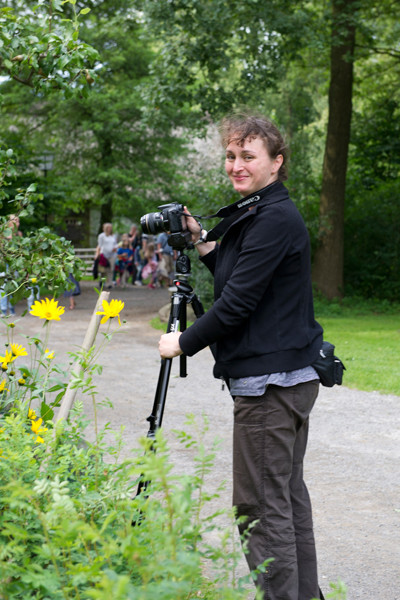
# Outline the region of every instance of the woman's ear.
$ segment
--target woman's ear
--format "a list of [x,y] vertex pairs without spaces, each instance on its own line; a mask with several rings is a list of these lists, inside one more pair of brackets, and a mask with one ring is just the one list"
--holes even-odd
[[278,173],[279,170],[283,163],[284,159],[282,154],[278,154],[274,160],[274,166],[273,164],[272,174],[274,174]]

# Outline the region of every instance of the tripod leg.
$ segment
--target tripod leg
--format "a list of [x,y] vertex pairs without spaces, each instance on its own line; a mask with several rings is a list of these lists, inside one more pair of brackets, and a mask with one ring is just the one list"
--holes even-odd
[[[147,419],[150,424],[147,437],[154,441],[156,432],[161,426],[165,405],[172,363],[172,359],[162,359],[152,411],[151,415]],[[186,310],[186,296],[182,293],[177,292],[172,295],[170,314],[167,329],[167,333],[179,330],[179,320],[184,313],[181,312]],[[141,481],[138,486],[137,495],[146,490],[150,482]]]
[[[182,302],[180,306],[180,331],[185,331],[187,326],[187,302]],[[185,354],[181,354],[179,358],[180,366],[180,370],[179,375],[183,378],[187,376],[187,358]]]
[[197,294],[193,294],[191,300],[192,305],[196,318],[198,318],[204,315],[204,308],[201,302],[196,295]]
[[[172,363],[172,359],[162,359],[152,412],[148,420],[150,423],[150,428],[148,433],[148,437],[154,437],[155,432],[161,425],[170,375]],[[169,319],[167,329],[167,333],[178,331],[179,327],[179,320],[182,314],[182,307],[186,308],[184,295],[179,293],[174,293],[171,299],[171,306]]]

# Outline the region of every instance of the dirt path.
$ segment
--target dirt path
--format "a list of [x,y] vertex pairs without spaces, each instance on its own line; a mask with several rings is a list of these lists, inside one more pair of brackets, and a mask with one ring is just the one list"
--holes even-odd
[[[309,445],[306,463],[306,478],[313,502],[321,585],[324,592],[329,592],[329,582],[341,579],[348,585],[348,600],[400,600],[400,438],[399,421],[400,397],[362,392],[341,387],[322,388],[312,415]],[[110,422],[113,429],[125,428],[123,436],[127,444],[126,453],[148,429],[147,417],[151,412],[160,363],[156,345],[160,334],[149,326],[148,322],[169,299],[168,290],[129,287],[125,290],[112,290],[111,296],[126,301],[123,316],[127,322],[122,332],[115,336],[101,360],[104,370],[98,384],[100,397],[107,397],[113,402],[114,409],[101,409],[100,418],[102,423]],[[174,439],[172,430],[183,428],[187,413],[194,413],[200,420],[203,413],[208,416],[211,426],[208,436],[210,444],[215,437],[221,438],[221,449],[208,483],[211,488],[227,480],[226,489],[220,502],[229,507],[231,500],[230,475],[231,461],[232,402],[229,395],[212,376],[212,357],[207,349],[188,361],[188,378],[178,378],[179,361],[174,359],[163,425],[164,431],[170,440],[171,454],[178,470],[187,471],[192,469],[190,451],[184,451]],[[72,351],[81,344],[97,298],[92,283],[84,283],[74,311],[67,310],[60,323],[54,323],[49,344],[56,352],[58,362],[67,362],[66,351]],[[38,319],[27,316],[17,326],[19,333],[39,335],[42,328]],[[26,305],[17,305],[17,314],[21,314]],[[244,560],[241,569],[244,574],[247,570]],[[85,408],[91,416],[90,404]]]

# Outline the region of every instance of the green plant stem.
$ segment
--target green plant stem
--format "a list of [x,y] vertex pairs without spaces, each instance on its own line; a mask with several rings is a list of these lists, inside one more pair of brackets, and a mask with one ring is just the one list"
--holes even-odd
[[28,284],[29,282],[27,281],[23,281],[17,288],[11,291],[4,295],[4,297],[12,296],[14,294],[24,286]]
[[[103,339],[100,344],[98,348],[95,348],[95,350],[88,364],[88,366],[95,362],[105,347],[107,343],[107,337],[109,334],[111,326],[111,323],[112,319],[109,319],[108,322],[107,330],[103,335]],[[122,326],[121,324],[113,333],[113,335],[117,333],[120,328],[121,330]]]
[[170,534],[173,542],[172,547],[172,559],[176,561],[176,538],[173,534],[173,524],[174,512],[170,490],[167,477],[165,475],[163,471],[161,474],[161,482],[167,504],[168,522],[168,529]]
[[98,419],[97,406],[94,392],[92,395],[92,402],[94,415],[94,419],[95,441],[96,452],[95,453],[95,489],[98,490],[98,471],[99,467],[98,436]]

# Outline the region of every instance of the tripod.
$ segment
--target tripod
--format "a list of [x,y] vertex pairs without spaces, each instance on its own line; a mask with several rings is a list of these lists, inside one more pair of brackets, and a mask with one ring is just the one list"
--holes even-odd
[[[172,294],[170,312],[167,329],[167,333],[186,330],[187,322],[187,305],[192,304],[193,309],[197,318],[204,314],[204,310],[200,301],[187,281],[190,275],[191,264],[188,256],[181,251],[176,263],[176,271],[174,275],[174,283],[176,291]],[[150,425],[147,435],[149,439],[154,440],[156,432],[161,426],[165,405],[168,386],[172,363],[172,359],[162,359],[160,369],[154,402],[151,414],[147,419]],[[180,357],[180,377],[187,377],[187,358],[183,353]],[[150,482],[141,480],[138,486],[137,495],[146,490]]]

